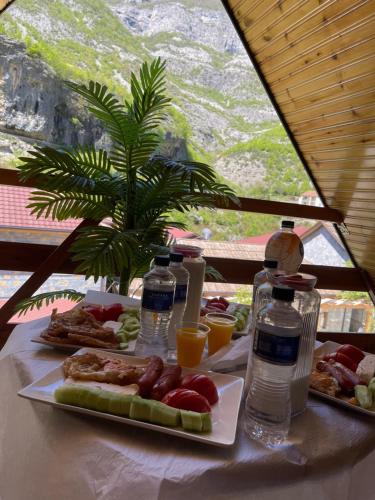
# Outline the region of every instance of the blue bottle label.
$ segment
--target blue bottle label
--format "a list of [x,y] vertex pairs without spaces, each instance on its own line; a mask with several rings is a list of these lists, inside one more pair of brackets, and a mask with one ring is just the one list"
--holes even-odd
[[174,291],[163,291],[153,290],[145,288],[143,291],[142,300],[142,308],[157,312],[164,312],[171,311],[173,306],[174,295]]
[[186,301],[187,293],[187,284],[177,284],[176,287],[174,298],[174,303],[179,303],[184,302]]
[[286,336],[274,334],[257,328],[255,332],[253,351],[257,356],[272,363],[283,365],[294,365],[297,361],[300,339],[300,335],[294,336]]

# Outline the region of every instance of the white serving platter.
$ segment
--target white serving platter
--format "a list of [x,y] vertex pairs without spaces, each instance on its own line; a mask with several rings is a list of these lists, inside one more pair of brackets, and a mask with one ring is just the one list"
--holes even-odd
[[[102,305],[108,305],[116,303],[120,303],[126,307],[133,308],[140,307],[140,300],[133,298],[110,293],[108,293],[92,290],[88,290],[85,299],[74,307],[81,307],[85,304]],[[40,334],[48,327],[50,320],[49,316],[41,320],[38,330],[31,340],[33,342],[54,348],[67,353],[73,353],[82,348],[82,345],[76,344],[65,344],[49,341],[41,337]],[[127,349],[113,349],[99,348],[109,353],[110,352],[121,354],[134,354],[136,340],[130,340]]]
[[[365,409],[355,405],[351,404],[344,400],[321,392],[311,388],[310,387],[309,392],[314,395],[336,404],[354,411],[360,413],[375,417],[375,405],[373,410]],[[313,366],[315,367],[316,363],[324,356],[331,353],[336,351],[340,346],[340,344],[332,341],[327,341],[314,350],[314,357]]]
[[[55,402],[54,395],[55,389],[64,383],[62,364],[17,393],[22,397],[47,404],[57,408],[94,416],[130,425],[192,440],[212,445],[227,447],[232,445],[235,441],[238,416],[244,380],[242,378],[229,375],[186,368],[182,369],[183,374],[192,373],[203,373],[208,375],[216,385],[220,399],[212,408],[212,432],[201,434],[186,431],[179,427],[172,428],[144,422],[87,409]],[[143,358],[121,355],[101,350],[89,348],[83,348],[76,353],[77,355],[89,352],[101,354],[107,358],[128,359],[130,365],[143,365],[147,362]]]

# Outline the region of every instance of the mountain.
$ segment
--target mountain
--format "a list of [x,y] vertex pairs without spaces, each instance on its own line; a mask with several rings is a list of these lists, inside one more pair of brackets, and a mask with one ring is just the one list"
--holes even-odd
[[174,98],[170,121],[165,131],[166,149],[175,157],[189,156],[213,164],[220,175],[236,185],[239,193],[244,195],[279,198],[295,196],[309,188],[309,182],[238,37],[220,1],[214,0],[51,0],[36,3],[32,0],[18,0],[1,16],[0,33],[0,100],[3,104],[0,114],[0,161],[13,164],[15,155],[32,144],[43,142],[58,144],[104,144],[106,139],[101,126],[82,107],[81,100],[64,86],[64,79],[87,82],[91,79],[104,83],[116,93],[127,98],[129,94],[129,78],[131,71],[137,71],[143,60],[159,56],[167,60],[168,93]]

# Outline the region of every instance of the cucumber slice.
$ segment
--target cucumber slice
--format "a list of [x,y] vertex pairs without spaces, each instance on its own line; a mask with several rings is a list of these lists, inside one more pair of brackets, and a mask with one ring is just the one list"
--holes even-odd
[[129,417],[136,420],[140,420],[150,422],[152,406],[156,403],[152,400],[147,400],[142,398],[136,395],[132,400],[130,408]]
[[57,402],[72,405],[103,412],[128,416],[130,410],[131,402],[134,396],[127,394],[122,394],[101,389],[97,387],[89,387],[73,384],[64,384],[55,390],[54,396]]
[[359,403],[361,407],[366,409],[371,408],[372,404],[373,397],[372,396],[372,392],[367,386],[363,385],[358,385],[354,387],[355,391],[355,396]]
[[211,413],[201,413],[190,411],[184,410],[180,410],[181,416],[182,426],[184,430],[196,432],[211,432],[212,428]]
[[375,377],[373,377],[370,381],[368,387],[369,389],[372,393],[372,395],[375,403]]
[[182,426],[184,430],[192,431],[197,432],[202,432],[203,426],[202,421],[201,414],[196,412],[184,410],[180,410],[181,416]]
[[125,416],[129,416],[131,404],[134,397],[135,396],[117,393],[110,393],[109,398],[108,412],[116,415]]
[[180,410],[169,406],[161,402],[155,401],[151,409],[150,420],[153,423],[162,425],[167,426],[175,427],[180,425]]

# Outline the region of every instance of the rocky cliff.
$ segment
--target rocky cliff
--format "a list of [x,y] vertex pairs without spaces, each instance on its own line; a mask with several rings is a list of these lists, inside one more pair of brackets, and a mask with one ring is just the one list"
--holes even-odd
[[[167,60],[168,76],[168,89],[174,103],[169,124],[167,150],[180,157],[188,155],[213,163],[222,175],[246,188],[266,183],[270,165],[264,153],[268,146],[272,149],[287,144],[286,136],[279,133],[273,145],[269,131],[278,126],[274,111],[237,36],[219,0],[74,0],[47,0],[43,3],[24,0],[14,3],[2,17],[0,44],[0,131],[16,133],[30,141],[41,140],[61,144],[89,144],[103,141],[103,129],[83,108],[79,100],[64,87],[63,80],[87,81],[92,78],[106,84],[118,94],[128,96],[130,72],[136,70],[143,60],[159,56]],[[296,165],[297,177],[302,174],[291,148],[287,149],[285,157],[280,159],[280,166]],[[6,141],[3,134],[0,138],[0,149]]]

